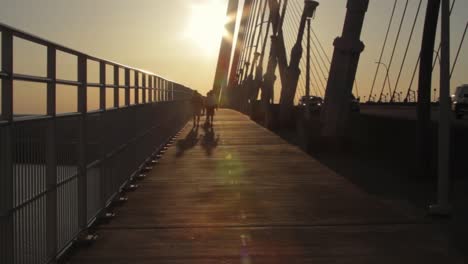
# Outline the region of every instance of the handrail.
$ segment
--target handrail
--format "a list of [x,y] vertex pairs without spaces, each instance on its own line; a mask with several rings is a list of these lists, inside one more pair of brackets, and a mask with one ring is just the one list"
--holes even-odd
[[89,55],[79,51],[62,45],[45,39],[15,28],[0,22],[0,31],[3,32],[7,31],[10,32],[15,36],[22,39],[44,46],[48,47],[52,47],[62,52],[77,56],[86,56],[87,59],[98,62],[104,62],[109,65],[113,66],[117,66],[120,68],[124,68],[139,72],[141,73],[153,75],[160,78],[167,79],[163,77],[152,72],[146,70],[133,67],[127,65],[104,59],[95,56]]

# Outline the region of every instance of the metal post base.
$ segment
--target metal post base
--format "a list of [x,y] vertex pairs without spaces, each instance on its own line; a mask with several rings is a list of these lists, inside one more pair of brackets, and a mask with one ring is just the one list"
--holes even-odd
[[129,185],[123,188],[125,189],[122,189],[126,192],[130,192],[134,191],[139,188],[139,185],[137,184],[131,184]]
[[452,209],[450,205],[448,204],[436,204],[434,205],[430,205],[429,208],[429,214],[434,216],[438,216],[449,217],[451,214]]
[[107,224],[111,222],[110,221],[116,217],[116,214],[112,212],[108,212],[104,214],[98,218],[97,223],[99,225],[103,224]]
[[127,202],[128,201],[128,197],[122,197],[124,196],[120,197],[114,200],[112,205],[121,205]]
[[83,233],[77,238],[76,245],[79,247],[87,247],[93,244],[98,239],[98,235],[96,234]]

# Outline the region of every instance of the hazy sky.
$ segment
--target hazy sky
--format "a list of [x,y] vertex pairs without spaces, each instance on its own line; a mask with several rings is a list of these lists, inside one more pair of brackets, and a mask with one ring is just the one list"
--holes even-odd
[[[72,0],[0,0],[0,22],[93,55],[139,68],[146,69],[193,88],[205,91],[211,88],[216,64],[221,35],[218,25],[226,8],[227,0]],[[389,0],[371,0],[364,27],[362,39],[366,45],[366,49],[362,55],[357,77],[361,94],[366,94],[372,80],[393,2]],[[313,25],[330,55],[333,39],[341,33],[347,0],[322,0],[318,8]],[[453,58],[468,17],[468,0],[457,0],[452,20],[452,58]],[[410,0],[408,15],[402,34],[395,61],[390,73],[390,80],[394,82],[399,68],[404,47],[409,34],[410,24],[419,0]],[[422,15],[419,20],[411,50],[401,83],[401,87],[407,86],[408,79],[414,65],[420,43]],[[468,43],[466,43],[452,80],[453,86],[468,82],[466,71],[468,67]],[[399,0],[399,7],[384,60],[388,60],[405,0]],[[32,60],[28,57],[40,57],[44,55],[27,55],[20,52],[18,64],[30,64]],[[376,86],[381,88],[383,80],[383,75]],[[200,37],[207,43],[200,46]],[[427,0],[423,0],[423,15]],[[38,48],[38,54],[46,54]],[[24,44],[24,50],[35,50],[27,48]]]

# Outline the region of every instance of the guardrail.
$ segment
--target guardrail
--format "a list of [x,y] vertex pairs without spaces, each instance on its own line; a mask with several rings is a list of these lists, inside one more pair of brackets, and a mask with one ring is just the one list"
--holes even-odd
[[[0,152],[0,263],[47,263],[54,260],[76,240],[79,234],[88,228],[156,151],[188,121],[191,89],[148,72],[91,56],[51,42],[7,26],[0,23],[2,56],[1,85]],[[14,81],[38,82],[47,85],[47,114],[42,116],[16,116],[13,109]],[[14,41],[17,38],[47,47],[47,76],[34,76],[18,74],[13,71]],[[56,88],[59,83],[77,88],[77,113],[57,114],[57,101],[67,99],[56,97]],[[57,80],[57,50],[77,57],[77,80]],[[99,87],[99,110],[91,112],[87,110],[88,91],[90,87]],[[89,83],[87,66],[90,61],[99,63],[99,83]],[[113,88],[113,107],[106,108],[106,91]],[[113,67],[113,84],[106,84],[106,67]],[[124,83],[119,83],[121,70],[124,72]],[[131,83],[130,73],[135,75],[135,83]],[[124,90],[124,98],[120,98],[120,89]],[[135,103],[131,104],[131,93]]]

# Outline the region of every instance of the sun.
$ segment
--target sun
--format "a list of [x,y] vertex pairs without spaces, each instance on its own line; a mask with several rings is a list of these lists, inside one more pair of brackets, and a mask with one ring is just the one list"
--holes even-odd
[[207,55],[213,55],[217,54],[219,45],[220,45],[222,37],[227,35],[227,31],[225,30],[225,26],[228,21],[226,14],[226,6],[219,0],[205,0],[200,3],[191,5],[190,9],[191,13],[189,18],[187,27],[184,36],[189,39],[203,51]]

